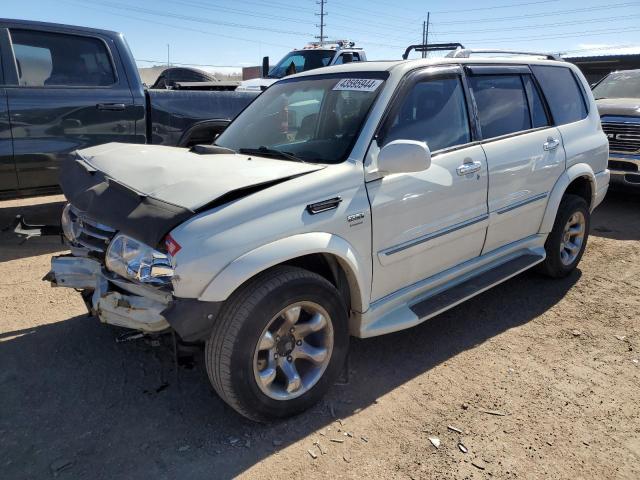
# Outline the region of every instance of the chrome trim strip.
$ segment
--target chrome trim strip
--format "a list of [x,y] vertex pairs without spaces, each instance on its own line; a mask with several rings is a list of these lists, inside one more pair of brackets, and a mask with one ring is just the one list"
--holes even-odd
[[548,196],[548,192],[536,195],[527,199],[522,200],[497,210],[496,213],[499,215],[503,214],[518,208],[537,201],[545,198]]
[[420,237],[384,250],[381,253],[387,256],[403,251],[416,245],[421,244],[426,242],[459,230],[472,225],[483,221],[489,218],[489,214],[484,214],[468,220]]

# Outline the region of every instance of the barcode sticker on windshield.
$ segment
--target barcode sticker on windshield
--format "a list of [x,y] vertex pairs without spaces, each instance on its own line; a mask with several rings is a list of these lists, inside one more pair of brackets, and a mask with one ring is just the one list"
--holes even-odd
[[376,90],[383,80],[379,79],[353,78],[346,78],[341,80],[334,86],[333,91],[359,91],[372,92]]

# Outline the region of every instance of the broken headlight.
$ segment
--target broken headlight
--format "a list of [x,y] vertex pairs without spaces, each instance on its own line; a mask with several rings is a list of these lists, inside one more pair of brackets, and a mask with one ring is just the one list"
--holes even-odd
[[169,256],[123,234],[118,234],[111,242],[107,251],[105,260],[106,266],[109,270],[123,277],[143,283],[158,285],[168,284],[172,279],[174,272]]

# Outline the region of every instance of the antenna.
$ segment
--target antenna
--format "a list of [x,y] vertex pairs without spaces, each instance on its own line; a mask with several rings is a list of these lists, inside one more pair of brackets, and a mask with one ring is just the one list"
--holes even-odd
[[325,4],[327,4],[327,0],[317,0],[316,4],[320,5],[320,13],[316,13],[315,15],[320,17],[320,24],[315,26],[320,28],[320,35],[313,38],[317,38],[321,45],[325,39],[324,31],[324,27],[326,27],[326,22],[325,24],[324,18],[327,14],[324,9]]

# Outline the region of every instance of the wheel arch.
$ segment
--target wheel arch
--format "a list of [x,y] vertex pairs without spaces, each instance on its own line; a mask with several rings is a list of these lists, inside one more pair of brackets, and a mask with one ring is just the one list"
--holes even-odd
[[230,263],[214,277],[198,299],[204,301],[223,301],[230,297],[239,287],[260,273],[279,265],[295,265],[317,273],[331,282],[340,292],[350,310],[361,312],[368,308],[368,298],[365,290],[367,271],[362,262],[357,256],[355,249],[342,237],[330,233],[316,232],[291,236],[262,246],[243,255]]
[[547,205],[539,231],[539,233],[546,234],[552,230],[559,206],[564,195],[568,193],[578,195],[585,199],[591,211],[595,205],[597,186],[596,178],[592,168],[588,164],[580,163],[572,166],[563,173],[557,181],[549,195]]

